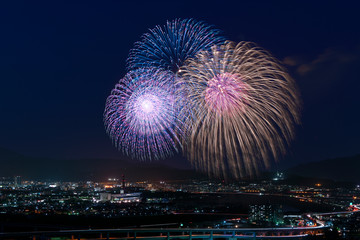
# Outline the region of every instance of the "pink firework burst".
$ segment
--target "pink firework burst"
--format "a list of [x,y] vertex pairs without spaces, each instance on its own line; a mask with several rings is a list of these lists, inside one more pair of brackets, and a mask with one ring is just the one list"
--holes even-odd
[[192,112],[186,113],[187,109],[182,110],[183,115],[189,115],[185,123],[186,141],[184,141],[184,148],[193,166],[202,171],[207,172],[210,176],[238,178],[252,176],[256,174],[261,170],[269,167],[272,160],[276,160],[280,155],[285,154],[286,147],[294,137],[294,126],[300,122],[300,98],[294,81],[280,63],[267,52],[254,44],[246,42],[235,44],[230,41],[222,45],[213,46],[210,51],[202,51],[193,58],[188,60],[180,70],[177,83],[185,94]]
[[210,109],[214,110],[219,113],[224,114],[228,113],[230,111],[245,111],[246,97],[247,99],[246,83],[244,83],[239,74],[226,73],[222,73],[215,76],[209,80],[207,89],[205,91],[205,100]]

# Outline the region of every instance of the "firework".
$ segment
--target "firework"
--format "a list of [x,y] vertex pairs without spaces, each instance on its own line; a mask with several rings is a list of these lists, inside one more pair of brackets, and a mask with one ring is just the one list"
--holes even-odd
[[125,154],[137,159],[144,160],[161,159],[172,155],[173,151],[178,151],[178,145],[179,141],[177,137],[180,131],[176,116],[177,108],[175,102],[175,87],[174,82],[175,76],[170,72],[149,68],[147,69],[139,69],[135,71],[130,71],[115,87],[107,99],[104,114],[104,121],[107,133],[111,138],[115,146]]
[[298,93],[294,82],[283,67],[267,52],[248,42],[242,42],[237,45],[228,41],[224,45],[213,46],[210,51],[202,51],[194,58],[188,60],[179,72],[180,76],[177,80],[177,85],[189,100],[190,108],[194,111],[190,114],[183,110],[183,115],[190,115],[185,122],[187,139],[185,141],[184,147],[191,162],[196,168],[206,172],[212,176],[224,177],[231,176],[237,178],[254,175],[261,169],[268,167],[272,159],[277,159],[279,155],[284,154],[287,145],[293,139],[294,125],[299,123],[299,112],[300,102]]
[[194,55],[202,50],[207,50],[215,44],[219,44],[224,42],[224,38],[220,36],[220,31],[215,29],[203,22],[190,19],[185,19],[183,20],[177,19],[172,21],[168,21],[166,25],[162,27],[158,25],[154,28],[149,30],[149,33],[144,34],[141,41],[135,43],[135,47],[131,51],[127,63],[128,69],[131,70],[143,67],[157,67],[175,72],[181,67],[186,59],[196,56]]

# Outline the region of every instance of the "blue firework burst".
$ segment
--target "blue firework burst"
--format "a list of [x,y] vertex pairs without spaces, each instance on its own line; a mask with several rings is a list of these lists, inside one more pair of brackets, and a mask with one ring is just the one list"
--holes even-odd
[[222,43],[226,40],[220,35],[220,31],[201,21],[197,21],[193,19],[176,19],[172,21],[168,21],[163,27],[158,25],[143,35],[141,41],[136,42],[134,47],[130,52],[127,62],[127,66],[129,70],[145,67],[157,67],[175,72],[179,69],[187,59],[195,56],[195,54],[202,50],[209,50],[213,45]]

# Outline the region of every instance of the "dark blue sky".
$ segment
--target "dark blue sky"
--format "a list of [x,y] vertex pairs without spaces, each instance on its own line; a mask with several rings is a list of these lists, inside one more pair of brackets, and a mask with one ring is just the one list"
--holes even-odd
[[132,46],[147,29],[175,18],[194,18],[214,25],[224,31],[225,36],[234,41],[253,41],[271,52],[286,64],[299,86],[304,101],[302,124],[297,130],[297,136],[283,165],[323,159],[360,153],[360,102],[358,93],[360,88],[360,39],[358,6],[338,2],[322,1],[224,1],[88,1],[2,1],[0,5],[0,147],[8,148],[27,155],[57,158],[122,158],[111,143],[104,130],[102,116],[106,98],[115,84],[125,73],[125,61]]

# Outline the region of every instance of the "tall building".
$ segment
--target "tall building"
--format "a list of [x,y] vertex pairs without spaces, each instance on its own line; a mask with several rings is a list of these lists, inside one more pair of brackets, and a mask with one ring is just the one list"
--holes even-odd
[[20,187],[22,184],[21,180],[21,176],[15,176],[14,179],[14,186],[16,187]]
[[275,205],[265,204],[263,205],[250,205],[249,221],[252,223],[259,225],[275,226],[283,224],[283,217],[282,206],[280,205]]

